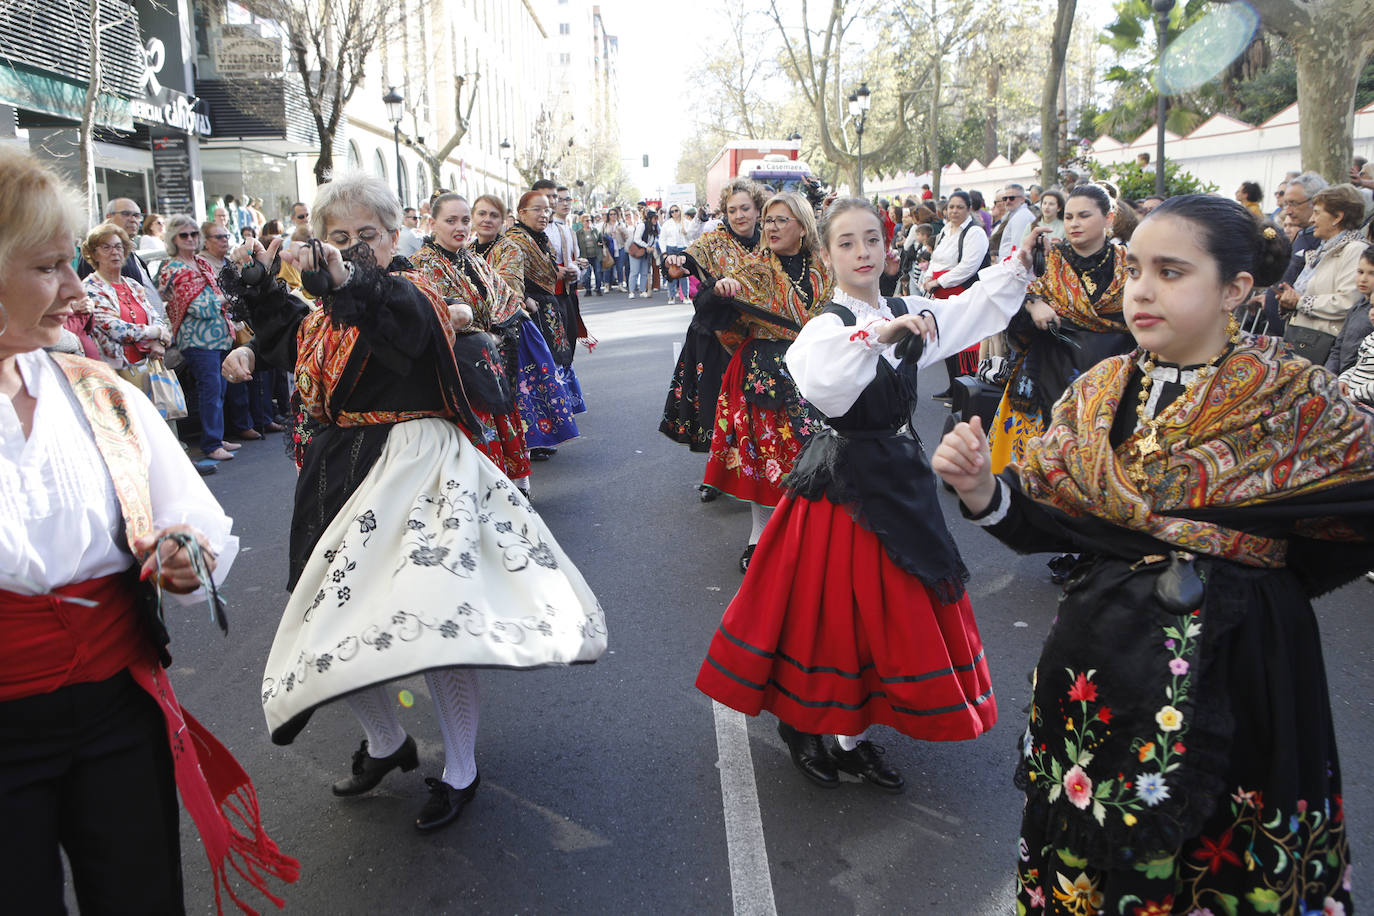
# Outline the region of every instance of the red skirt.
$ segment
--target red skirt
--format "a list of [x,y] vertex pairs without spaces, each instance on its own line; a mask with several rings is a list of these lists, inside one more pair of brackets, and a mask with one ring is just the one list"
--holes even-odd
[[704,483],[731,496],[767,507],[777,506],[785,493],[780,482],[791,470],[807,438],[815,431],[818,424],[790,378],[774,379],[775,386],[791,389],[783,397],[783,407],[773,410],[747,400],[744,395],[745,368],[742,355],[747,347],[741,346],[735,352],[722,378]]
[[499,415],[494,415],[473,408],[474,413],[484,426],[495,431],[495,437],[476,443],[478,449],[503,471],[511,481],[530,476],[531,471],[522,419],[517,411]]
[[765,529],[741,588],[726,611],[695,684],[716,701],[753,716],[764,709],[803,732],[857,735],[873,724],[888,725],[911,737],[927,740],[963,740],[979,736],[996,722],[996,706],[984,650],[966,593],[953,605],[940,605],[923,583],[894,564],[875,535],[859,526],[846,511],[827,501],[785,498]]
[[[977,375],[979,361],[978,357],[981,341],[971,347],[959,352],[957,356],[960,375]],[[968,289],[969,284],[961,284],[949,287],[942,287],[937,285],[931,292],[931,297],[937,300],[943,300],[952,298]],[[948,271],[938,271],[931,275],[937,279]]]

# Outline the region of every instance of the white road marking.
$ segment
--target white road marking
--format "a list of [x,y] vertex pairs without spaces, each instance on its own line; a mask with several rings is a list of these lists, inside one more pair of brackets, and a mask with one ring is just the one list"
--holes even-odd
[[712,700],[719,759],[718,759],[734,911],[737,916],[777,916],[745,715]]

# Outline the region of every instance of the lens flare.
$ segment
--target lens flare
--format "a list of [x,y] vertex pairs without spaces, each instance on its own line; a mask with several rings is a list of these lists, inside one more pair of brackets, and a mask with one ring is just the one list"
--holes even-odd
[[1160,66],[1159,85],[1164,95],[1174,95],[1195,89],[1213,79],[1227,68],[1251,43],[1259,26],[1260,16],[1247,2],[1233,2],[1215,8],[1173,40],[1165,50]]
[[401,689],[398,694],[398,700],[403,707],[408,708],[412,707],[414,705],[415,701],[414,695],[407,689]]

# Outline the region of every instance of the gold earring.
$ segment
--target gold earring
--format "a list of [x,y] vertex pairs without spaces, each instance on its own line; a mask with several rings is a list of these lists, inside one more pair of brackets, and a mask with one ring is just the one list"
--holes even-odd
[[1235,315],[1231,314],[1228,319],[1226,331],[1227,336],[1230,341],[1237,344],[1241,342],[1240,325]]

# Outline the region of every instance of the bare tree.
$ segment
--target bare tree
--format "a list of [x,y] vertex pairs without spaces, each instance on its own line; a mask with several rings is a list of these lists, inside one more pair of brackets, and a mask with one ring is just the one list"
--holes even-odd
[[1060,110],[1061,88],[1070,40],[1077,0],[1057,0],[1057,10],[1051,44],[1050,62],[1046,70],[1041,99],[1041,168],[1040,183],[1047,188],[1056,183],[1060,155],[1061,125],[1068,115]]
[[527,187],[541,179],[554,178],[560,166],[573,147],[573,139],[565,137],[566,116],[560,116],[551,105],[543,104],[523,149],[517,149],[512,162]]
[[[435,149],[427,145],[419,134],[420,126],[417,113],[413,113],[415,120],[415,137],[401,131],[401,141],[414,151],[429,169],[432,181],[431,187],[437,188],[442,186],[441,169],[448,158],[460,144],[470,128],[472,112],[475,104],[480,74],[456,74],[454,89],[454,130],[446,140]],[[466,85],[468,93],[465,103],[463,93]],[[469,75],[472,80],[468,86]]]
[[[848,175],[851,187],[858,186],[858,155],[844,129],[847,113],[843,85],[845,75],[843,60],[847,33],[864,7],[862,1],[851,8],[847,0],[831,0],[826,26],[815,33],[809,23],[809,0],[801,0],[801,27],[799,35],[794,35],[785,25],[776,0],[770,0],[770,15],[783,42],[785,67],[794,77],[814,117],[819,137],[819,147],[826,159],[843,169]],[[908,113],[911,94],[908,90],[898,93],[897,111],[886,136],[866,151],[865,158],[875,162],[894,154],[909,132]]]
[[303,84],[304,92],[319,139],[319,153],[314,170],[316,181],[321,184],[331,180],[333,173],[333,149],[346,107],[365,77],[367,68],[388,38],[397,21],[392,15],[393,5],[382,0],[245,0],[245,4],[254,14],[277,22],[284,32],[289,53]]
[[1266,29],[1287,39],[1293,48],[1296,61],[1302,167],[1337,181],[1345,181],[1352,160],[1354,103],[1359,76],[1374,49],[1374,15],[1370,14],[1369,0],[1250,0]]

